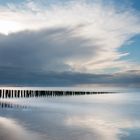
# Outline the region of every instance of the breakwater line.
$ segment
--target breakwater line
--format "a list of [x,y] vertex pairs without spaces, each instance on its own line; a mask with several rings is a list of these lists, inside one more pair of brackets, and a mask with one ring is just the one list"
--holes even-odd
[[18,87],[15,88],[11,87],[12,88],[8,87],[3,87],[1,88],[0,89],[0,99],[11,98],[24,98],[37,97],[35,98],[40,97],[47,97],[64,96],[68,96],[85,95],[98,94],[102,94],[115,93],[113,92],[101,91],[97,91],[89,89],[88,90],[68,88],[39,88],[41,87],[37,88],[38,87],[34,88],[30,87],[26,88],[20,87],[22,88]]

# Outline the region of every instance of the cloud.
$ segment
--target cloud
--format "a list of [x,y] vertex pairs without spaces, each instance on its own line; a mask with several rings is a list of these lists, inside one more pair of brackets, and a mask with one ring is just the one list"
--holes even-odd
[[49,29],[38,31],[27,31],[11,34],[7,36],[5,36],[1,35],[0,40],[1,47],[0,48],[0,62],[1,66],[5,66],[3,65],[10,66],[19,67],[25,69],[37,69],[45,71],[63,71],[67,70],[68,71],[72,69],[72,67],[67,63],[70,61],[75,62],[88,60],[93,54],[90,49],[91,46],[88,46],[88,39],[86,39],[79,37],[73,37],[73,35],[74,29],[60,28],[52,28],[54,29]]
[[71,1],[63,3],[46,5],[35,1],[29,1],[25,3],[17,4],[7,4],[7,6],[1,6],[0,9],[0,29],[1,34],[0,37],[0,65],[1,69],[9,68],[12,69],[6,72],[10,75],[13,74],[12,68],[16,71],[20,70],[28,75],[30,72],[41,73],[48,73],[52,71],[55,73],[66,73],[64,72],[73,73],[89,73],[94,74],[109,73],[121,71],[126,71],[136,69],[140,69],[137,62],[133,62],[131,60],[125,60],[122,58],[129,54],[129,52],[122,53],[119,50],[124,44],[131,40],[131,38],[140,33],[140,19],[137,11],[136,11],[131,8],[127,8],[116,6],[112,4],[105,4],[96,1],[92,2],[80,1]]
[[9,86],[34,86],[52,86],[56,87],[63,86],[78,86],[95,88],[96,89],[97,88],[105,90],[105,87],[108,91],[108,88],[115,87],[132,88],[140,88],[140,73],[129,72],[112,74],[93,74],[89,73],[69,72],[57,72],[51,71],[47,72],[28,70],[19,68],[7,67],[1,67],[0,70],[1,77],[0,81],[0,85]]

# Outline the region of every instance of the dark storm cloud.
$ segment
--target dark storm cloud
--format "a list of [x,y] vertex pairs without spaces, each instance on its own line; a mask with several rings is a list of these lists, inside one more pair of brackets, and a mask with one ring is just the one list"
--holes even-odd
[[108,85],[119,86],[128,86],[139,87],[140,83],[140,72],[139,74],[133,73],[120,73],[112,75],[102,74],[91,74],[85,73],[67,72],[52,72],[54,71],[46,72],[37,72],[26,71],[22,69],[18,68],[5,67],[1,68],[0,69],[0,84],[7,85],[26,86],[69,86],[95,84],[104,85],[104,84]]
[[78,72],[74,71],[73,68],[66,62],[73,61],[71,62],[77,61],[81,61],[86,59],[89,60],[92,55],[96,54],[97,49],[98,47],[94,45],[94,49],[95,50],[91,51],[90,40],[81,37],[77,37],[74,33],[75,29],[61,28],[46,29],[37,31],[27,31],[10,34],[6,36],[1,34],[0,37],[0,85],[15,85],[22,86],[26,85],[35,86],[72,86],[86,84],[114,84],[118,85],[119,84],[126,85],[130,84],[137,85],[140,83],[140,71],[130,71],[125,73],[121,73],[109,75],[105,74],[90,74],[84,71]]
[[47,29],[39,31],[26,31],[13,34],[9,34],[8,36],[1,35],[0,38],[0,66],[9,66],[20,67],[20,68],[33,70],[33,71],[37,69],[45,71],[53,70],[62,71],[66,70],[70,70],[71,68],[67,63],[67,61],[71,61],[79,59],[81,60],[83,59],[87,59],[94,53],[91,53],[90,48],[90,44],[88,47],[89,40],[76,37],[73,36],[73,29],[61,28],[57,28],[55,29]]

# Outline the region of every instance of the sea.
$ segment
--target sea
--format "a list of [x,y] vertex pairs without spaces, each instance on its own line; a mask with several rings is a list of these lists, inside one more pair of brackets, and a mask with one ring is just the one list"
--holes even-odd
[[119,92],[104,94],[85,95],[75,96],[48,97],[41,97],[37,98],[33,97],[32,98],[10,99],[0,99],[0,140],[140,140],[140,94],[139,90],[120,90]]

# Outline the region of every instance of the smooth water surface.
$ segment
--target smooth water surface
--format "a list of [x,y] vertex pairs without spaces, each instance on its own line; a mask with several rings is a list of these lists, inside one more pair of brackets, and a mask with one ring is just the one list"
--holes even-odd
[[[22,105],[18,109],[17,107],[9,108],[0,108],[0,140],[62,140],[140,140],[140,93],[118,93],[114,94],[109,94],[81,96],[60,97],[46,98],[40,98],[36,99],[34,98],[28,99],[24,99],[8,100],[8,102],[16,103]],[[29,107],[23,108],[21,107],[25,105]]]

